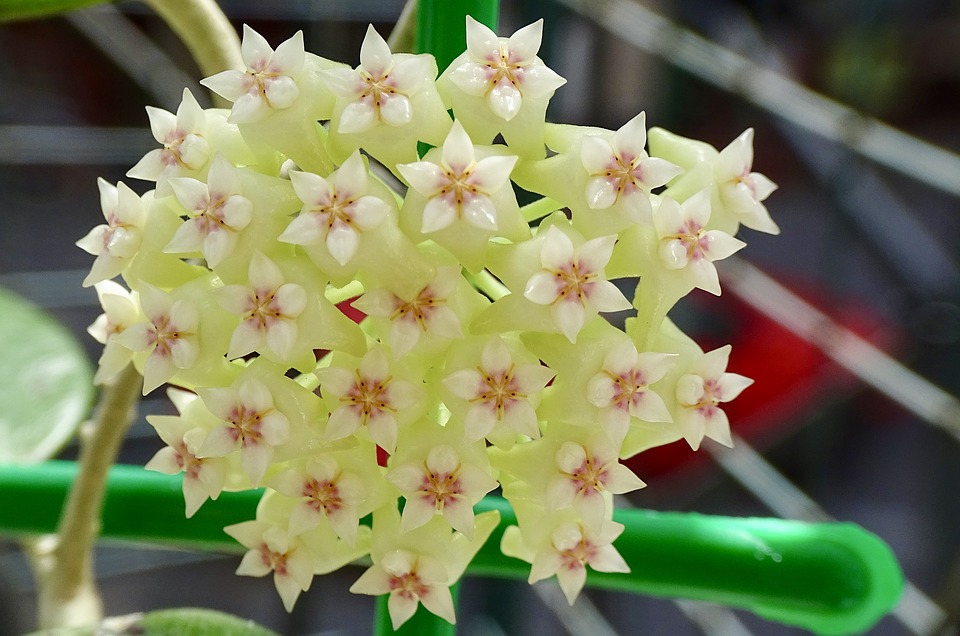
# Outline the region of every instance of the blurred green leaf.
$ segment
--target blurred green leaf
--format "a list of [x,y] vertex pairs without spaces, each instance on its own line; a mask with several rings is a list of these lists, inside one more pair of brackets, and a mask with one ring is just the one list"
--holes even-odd
[[0,0],[0,21],[7,21],[39,18],[53,15],[104,2],[107,0]]
[[74,434],[79,424],[88,417],[94,394],[92,369],[86,353],[80,344],[66,328],[42,310],[11,292],[0,289],[0,440],[0,462],[33,462],[45,460],[55,455]]
[[196,608],[181,608],[177,609],[155,611],[145,615],[141,623],[144,636],[277,636],[274,632],[245,619],[212,610]]
[[97,626],[85,628],[65,628],[38,631],[28,636],[96,636],[102,634],[109,634],[116,636],[279,636],[274,632],[258,625],[251,621],[213,610],[197,608],[178,608],[106,619]]

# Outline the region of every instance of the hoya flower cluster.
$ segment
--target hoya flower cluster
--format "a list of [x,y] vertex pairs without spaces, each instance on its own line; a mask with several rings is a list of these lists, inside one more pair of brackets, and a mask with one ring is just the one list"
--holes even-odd
[[[500,549],[531,564],[530,582],[555,576],[571,604],[584,585],[586,570],[627,571],[613,543],[624,528],[612,519],[612,497],[645,485],[618,460],[681,438],[696,450],[705,436],[730,445],[728,422],[720,407],[752,382],[726,370],[729,346],[705,353],[665,317],[675,302],[694,288],[721,293],[714,263],[744,247],[734,236],[741,224],[761,231],[778,232],[762,202],[776,186],[752,169],[752,130],[721,150],[647,126],[642,112],[615,131],[544,123],[548,100],[565,81],[539,59],[542,23],[536,22],[503,39],[468,17],[467,50],[440,75],[433,56],[393,53],[372,26],[366,33],[357,69],[305,53],[301,33],[274,48],[246,27],[241,50],[246,69],[220,72],[202,83],[234,103],[231,110],[202,109],[187,90],[176,113],[147,108],[153,134],[162,147],[147,154],[128,174],[156,185],[141,197],[125,184],[99,183],[105,222],[78,243],[97,258],[84,284],[96,285],[105,313],[90,330],[105,346],[96,381],[108,384],[130,360],[144,374],[144,394],[166,383],[179,415],[147,417],[167,445],[147,467],[182,474],[187,516],[224,491],[266,487],[256,518],[225,529],[249,550],[237,573],[258,576],[271,574],[288,609],[314,577],[367,556],[372,564],[350,589],[362,594],[387,595],[394,625],[401,625],[420,604],[453,623],[450,589],[500,521],[496,512],[475,514],[474,505],[498,487],[513,506],[519,523],[505,532]],[[633,311],[621,330],[599,314]],[[517,205],[517,187],[544,197],[524,207]],[[366,317],[357,324],[336,306],[347,301]]]

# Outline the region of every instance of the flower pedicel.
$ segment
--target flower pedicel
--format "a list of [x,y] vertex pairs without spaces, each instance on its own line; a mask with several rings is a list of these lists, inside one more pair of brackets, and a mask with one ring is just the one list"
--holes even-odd
[[[232,110],[201,109],[187,91],[176,114],[148,107],[151,127],[162,148],[148,153],[129,176],[155,182],[157,189],[140,196],[124,184],[99,183],[105,221],[77,244],[97,257],[84,285],[96,285],[105,313],[90,331],[106,346],[97,380],[108,383],[129,359],[145,376],[145,393],[168,382],[177,416],[147,416],[166,445],[147,467],[183,476],[187,516],[223,491],[267,487],[254,518],[225,529],[249,550],[237,573],[255,576],[271,574],[288,610],[318,575],[368,556],[373,564],[350,589],[358,594],[385,595],[395,627],[411,617],[418,603],[452,623],[455,619],[450,589],[500,521],[497,512],[474,513],[473,505],[498,486],[517,512],[518,525],[507,529],[500,549],[531,564],[530,582],[555,575],[571,604],[585,584],[586,570],[624,571],[628,568],[612,543],[624,528],[612,521],[613,497],[645,486],[618,461],[649,447],[684,439],[696,449],[704,436],[732,443],[723,405],[752,381],[725,371],[730,346],[706,354],[665,317],[668,309],[648,298],[679,299],[696,287],[720,294],[715,263],[743,247],[733,236],[741,223],[761,231],[778,232],[762,202],[776,186],[752,169],[752,130],[721,150],[647,126],[642,112],[616,131],[544,123],[547,101],[565,81],[539,59],[542,20],[503,38],[467,17],[468,49],[438,78],[433,56],[393,54],[372,26],[367,30],[357,70],[304,52],[301,33],[273,48],[248,26],[243,29],[243,70],[224,71],[203,83],[233,103]],[[375,160],[405,184],[405,192],[393,192],[370,166]],[[518,207],[513,184],[546,198],[525,208]],[[333,306],[349,299],[367,318],[355,324]],[[634,310],[622,330],[606,322],[603,312]],[[435,147],[418,156],[418,141]]]

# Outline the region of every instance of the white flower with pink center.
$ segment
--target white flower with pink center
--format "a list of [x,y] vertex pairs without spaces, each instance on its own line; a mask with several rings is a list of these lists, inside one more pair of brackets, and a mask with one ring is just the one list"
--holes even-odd
[[450,583],[447,569],[441,561],[431,556],[417,554],[402,548],[387,553],[370,567],[350,588],[350,592],[377,596],[389,594],[388,609],[393,627],[397,629],[412,616],[420,602],[429,611],[453,624],[455,620],[455,611],[449,587]]
[[290,515],[289,530],[293,536],[316,527],[325,517],[337,536],[351,545],[356,544],[360,516],[359,507],[366,498],[363,482],[357,475],[343,469],[334,458],[322,455],[311,458],[302,469],[290,469],[277,477],[269,484],[283,495],[296,499],[297,503]]
[[592,239],[575,248],[570,238],[555,226],[550,226],[544,239],[540,254],[542,270],[534,274],[526,283],[524,297],[537,304],[549,306],[555,323],[562,334],[574,343],[589,314],[592,318],[598,312],[627,310],[632,306],[615,285],[605,278],[604,267],[609,262],[617,236],[608,236]]
[[198,397],[194,394],[174,389],[167,391],[170,398],[178,408],[181,416],[147,416],[147,420],[156,430],[159,436],[167,445],[158,451],[146,465],[146,469],[172,475],[184,473],[182,487],[185,503],[186,517],[192,517],[207,499],[217,499],[224,486],[227,470],[226,462],[221,458],[202,458],[197,456],[198,450],[207,432],[185,415],[186,407]]
[[745,131],[719,153],[714,172],[717,183],[719,196],[723,204],[735,217],[738,221],[753,229],[771,234],[779,234],[779,228],[762,202],[778,187],[763,174],[752,171],[754,130],[750,128]]
[[233,251],[241,231],[250,223],[253,214],[251,201],[243,196],[240,177],[235,168],[219,153],[214,159],[209,170],[206,184],[193,178],[183,177],[171,178],[169,182],[177,199],[186,210],[190,218],[181,225],[164,249],[165,253],[182,254],[201,252],[210,268],[214,268]]
[[110,383],[132,359],[133,355],[132,351],[116,342],[114,337],[139,320],[140,314],[138,294],[127,290],[113,280],[105,280],[94,285],[101,305],[104,311],[86,330],[96,341],[104,345],[104,349],[98,361],[98,368],[94,378],[95,385]]
[[431,57],[426,55],[392,54],[386,42],[370,24],[360,48],[360,65],[354,70],[337,68],[325,71],[331,90],[340,97],[349,100],[341,115],[337,128],[338,133],[363,133],[381,123],[394,127],[406,125],[413,120],[413,105],[410,100],[426,82],[434,65]]
[[432,447],[424,460],[406,462],[391,468],[386,476],[401,492],[406,500],[401,519],[400,532],[406,532],[421,527],[438,514],[443,516],[451,527],[471,540],[474,529],[474,517],[473,506],[498,485],[485,468],[475,463],[463,462],[456,449],[445,444]]
[[718,275],[713,262],[726,258],[743,248],[746,244],[723,231],[706,229],[711,213],[709,190],[702,190],[680,204],[667,196],[662,197],[659,208],[654,215],[654,224],[658,239],[658,254],[661,264],[668,270],[683,272],[692,285],[716,295],[721,293]]
[[199,353],[199,314],[195,306],[187,300],[175,299],[169,294],[144,282],[140,282],[140,304],[147,321],[134,324],[114,336],[116,342],[135,352],[149,352],[143,367],[143,394],[145,395],[171,378],[178,369],[189,369],[196,363]]
[[641,112],[614,133],[612,141],[596,135],[584,135],[581,144],[581,164],[590,176],[584,193],[590,209],[603,210],[619,204],[633,220],[649,225],[651,221],[651,206],[649,194],[652,189],[663,185],[682,172],[678,166],[659,158],[649,157],[645,150],[646,138],[645,113]]
[[602,422],[613,440],[622,441],[628,431],[631,416],[647,422],[671,422],[672,418],[662,398],[649,386],[664,377],[672,366],[677,355],[652,352],[638,353],[633,342],[624,342],[611,349],[606,356],[601,370],[589,380],[587,387],[587,398],[590,403],[602,410]]
[[307,293],[303,287],[294,283],[286,283],[279,267],[260,252],[254,252],[248,270],[249,285],[228,285],[217,291],[221,305],[228,311],[241,316],[241,322],[232,335],[227,356],[232,359],[244,356],[254,351],[265,352],[281,360],[286,360],[293,354],[298,335],[297,320],[306,307]]
[[502,188],[508,187],[510,174],[517,160],[516,156],[489,156],[477,161],[473,144],[458,120],[453,125],[444,143],[439,164],[426,161],[398,165],[397,169],[412,188],[429,199],[423,211],[421,232],[428,233],[439,231],[462,219],[476,228],[491,232],[498,230],[497,209],[490,197]]
[[224,531],[248,549],[235,573],[246,576],[261,577],[272,573],[275,586],[288,612],[292,610],[300,593],[309,589],[314,573],[314,559],[307,547],[299,538],[290,534],[282,528],[262,521],[248,521],[225,527]]
[[147,218],[147,212],[139,196],[120,181],[115,187],[99,177],[98,182],[101,209],[106,222],[93,228],[86,236],[76,242],[77,246],[96,257],[90,272],[83,281],[83,286],[87,287],[119,275],[127,264],[139,251],[143,237],[143,228]]
[[469,443],[485,438],[497,425],[511,429],[515,433],[534,439],[541,437],[535,407],[531,399],[539,394],[556,373],[539,364],[517,364],[500,336],[494,336],[483,348],[479,365],[473,369],[462,369],[451,374],[443,380],[444,385],[458,397],[470,402],[465,421],[465,441]]
[[207,409],[221,421],[221,425],[210,430],[198,453],[202,457],[225,457],[239,451],[241,465],[254,487],[258,486],[273,459],[275,447],[285,444],[290,437],[290,425],[287,417],[275,407],[273,397],[268,387],[257,379],[244,379],[230,387],[222,387],[198,389],[198,393]]
[[675,415],[675,420],[692,449],[697,450],[704,436],[709,437],[726,446],[733,446],[727,416],[718,404],[733,400],[746,388],[752,384],[753,380],[739,374],[725,372],[732,346],[726,345],[703,355],[690,366],[687,373],[678,379],[676,387],[676,397],[678,405]]
[[244,24],[241,48],[241,57],[246,66],[245,70],[227,70],[201,80],[201,84],[233,103],[228,121],[236,124],[257,122],[270,114],[275,110],[288,108],[295,102],[300,93],[297,83],[297,79],[304,64],[305,55],[302,30],[282,43],[274,50],[263,36]]
[[485,98],[490,109],[499,118],[508,121],[514,118],[520,110],[524,98],[547,98],[567,81],[546,66],[537,55],[541,45],[543,23],[542,19],[517,31],[508,38],[500,38],[488,27],[467,16],[466,21],[467,58],[451,71],[449,76],[451,81],[466,94]]
[[606,515],[606,503],[602,493],[623,494],[645,487],[645,483],[628,468],[620,463],[618,457],[619,446],[605,436],[598,436],[585,444],[569,441],[563,443],[557,451],[555,458],[558,474],[550,481],[546,496],[547,509],[556,510],[572,506],[590,527],[598,527],[604,522]]
[[336,398],[340,404],[331,412],[326,429],[326,435],[333,440],[345,438],[364,426],[373,441],[390,454],[396,450],[398,424],[396,417],[398,411],[414,406],[422,394],[412,382],[393,377],[388,359],[382,348],[376,345],[363,357],[355,370],[332,366],[319,369],[314,373],[319,377],[321,391]]
[[132,168],[127,172],[127,176],[148,181],[161,182],[164,177],[179,176],[186,171],[197,171],[205,167],[211,156],[211,149],[206,137],[206,114],[189,90],[184,88],[182,100],[175,115],[165,110],[149,106],[146,107],[152,133],[156,141],[162,144],[163,148],[151,150]]
[[359,151],[355,151],[333,174],[326,178],[311,173],[291,171],[290,178],[297,196],[304,204],[300,213],[279,237],[280,241],[297,245],[324,244],[331,256],[343,266],[353,258],[364,233],[378,227],[386,217],[390,209],[387,203],[375,196],[366,194],[368,189],[368,178],[367,171]]
[[416,345],[422,334],[428,333],[444,338],[460,338],[463,334],[460,321],[448,302],[454,293],[461,278],[460,267],[438,267],[434,280],[412,297],[404,298],[385,288],[372,289],[355,301],[353,306],[369,315],[389,319],[391,323],[389,341],[392,349],[398,355],[404,354]]
[[611,543],[623,532],[624,525],[611,521],[605,521],[600,530],[595,531],[579,523],[566,522],[557,527],[552,533],[548,544],[538,552],[534,558],[528,581],[531,584],[556,574],[560,587],[571,606],[586,583],[586,565],[599,572],[630,572],[629,567]]

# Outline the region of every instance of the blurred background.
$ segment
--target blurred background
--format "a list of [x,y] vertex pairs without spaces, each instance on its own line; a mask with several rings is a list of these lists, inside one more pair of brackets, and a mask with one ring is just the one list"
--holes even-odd
[[[781,186],[766,202],[783,235],[772,237],[743,229],[744,259],[723,262],[724,295],[718,299],[696,292],[671,315],[706,349],[732,342],[731,370],[757,379],[727,410],[740,443],[732,453],[711,445],[695,455],[679,444],[643,454],[630,464],[649,486],[630,499],[634,505],[662,510],[852,521],[879,535],[892,546],[911,584],[902,604],[872,634],[952,634],[960,614],[960,409],[951,395],[960,393],[960,112],[960,2],[944,0],[839,0],[798,3],[782,0],[652,1],[502,0],[500,35],[540,18],[546,21],[541,58],[568,80],[551,105],[552,120],[616,128],[643,109],[649,123],[723,147],[748,127],[756,128],[754,167]],[[83,330],[100,312],[94,292],[79,285],[92,260],[73,243],[101,220],[96,179],[124,180],[141,194],[148,187],[123,175],[154,144],[143,106],[176,110],[183,85],[200,97],[199,72],[178,40],[144,4],[124,1],[45,20],[0,24],[0,286],[19,292],[64,320],[87,344],[93,361],[100,351]],[[195,604],[250,617],[284,634],[364,634],[370,631],[373,600],[346,593],[359,568],[317,579],[288,616],[269,580],[234,577],[238,558],[106,543],[98,552],[97,571],[109,615]],[[695,604],[590,591],[571,614],[551,581],[532,590],[523,583],[470,579],[463,586],[458,617],[461,634],[801,634],[744,613]],[[403,0],[221,0],[234,24],[248,23],[275,45],[302,28],[309,52],[354,64],[368,22],[387,34],[402,10]],[[17,544],[0,543],[0,635],[32,630],[35,588]],[[143,465],[162,444],[141,415],[124,446],[120,461]],[[171,412],[157,391],[142,403],[141,414]]]

